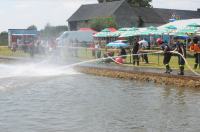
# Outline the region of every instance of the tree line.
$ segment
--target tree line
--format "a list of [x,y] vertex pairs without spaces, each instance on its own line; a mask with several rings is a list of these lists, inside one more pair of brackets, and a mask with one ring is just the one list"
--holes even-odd
[[[68,27],[66,26],[52,26],[49,24],[48,24],[44,27],[45,28],[39,31],[39,32],[41,39],[49,39],[54,37],[54,38],[58,37],[61,33],[68,30]],[[117,29],[117,25],[114,19],[112,18],[97,18],[99,19],[94,19],[90,21],[91,28],[92,28],[98,31],[107,27],[116,27]],[[151,2],[153,1],[151,0],[126,0],[132,7],[136,6],[141,7],[152,7]],[[8,32],[4,32],[6,31],[0,33],[0,45],[8,45]],[[121,0],[98,0],[99,3],[108,2],[119,1]],[[142,21],[139,17],[138,22],[138,27],[142,27],[143,22]],[[28,29],[36,29],[38,28],[34,25],[32,25],[27,28]]]
[[4,32],[6,31],[0,33],[0,46],[3,46],[8,45],[8,32]]
[[[108,18],[95,18],[92,20],[90,20],[90,27],[97,31],[100,31],[105,28],[111,27],[118,28],[118,26],[114,18],[110,17],[106,17]],[[151,4],[152,0],[126,0],[130,5],[132,7],[136,6],[137,7],[150,7],[151,9],[152,5]],[[143,19],[139,16],[137,21],[137,25],[135,26],[139,27],[143,27],[144,23]],[[108,2],[119,1],[121,0],[98,0],[99,3]]]
[[[151,2],[153,1],[151,0],[125,0],[131,5],[129,6],[135,7],[133,6],[144,7],[152,7]],[[121,0],[98,0],[99,3],[108,2],[119,1]]]
[[[42,39],[46,40],[52,38],[57,38],[62,32],[63,34],[63,32],[68,30],[68,27],[64,25],[58,26],[52,26],[48,23],[44,28],[45,29],[41,29],[39,32],[39,37]],[[0,33],[0,46],[7,46],[8,44],[8,32],[6,31],[4,31]],[[27,27],[27,29],[33,29],[37,30],[37,27],[34,25],[29,25],[31,26]]]

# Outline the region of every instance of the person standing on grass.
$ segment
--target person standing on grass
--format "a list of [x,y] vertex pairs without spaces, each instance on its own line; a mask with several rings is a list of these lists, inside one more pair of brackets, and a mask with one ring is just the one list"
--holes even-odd
[[127,54],[125,49],[122,47],[120,47],[120,51],[119,55],[123,60],[124,63],[127,57]]
[[127,56],[126,50],[122,47],[120,47],[120,51],[119,56],[120,56],[124,59],[128,58],[127,57],[126,54]]
[[139,65],[139,53],[138,55],[139,51],[139,44],[137,39],[135,39],[135,40],[132,51],[133,57],[133,65],[137,64],[138,67]]
[[171,74],[170,73],[172,72],[172,68],[171,70],[169,63],[171,59],[171,52],[170,54],[171,49],[167,43],[163,42],[163,40],[159,38],[158,37],[157,42],[157,43],[162,46],[160,46],[161,50],[163,50],[164,55],[163,62],[164,66],[165,64],[166,69],[165,73]]
[[96,54],[96,58],[101,58],[101,49],[99,44],[96,44],[95,47]]
[[12,46],[11,50],[14,52],[16,52],[18,46],[16,42],[12,44]]
[[[140,45],[140,50],[144,50],[149,48],[149,43],[144,39],[138,42]],[[146,64],[150,63],[149,62],[147,52],[143,52],[142,51],[141,56],[145,61]]]
[[175,46],[176,44],[176,48],[173,50],[176,51],[182,55],[178,55],[178,59],[179,69],[180,70],[178,74],[179,75],[184,75],[184,68],[185,62],[184,58],[186,58],[186,49],[183,43],[182,43],[177,40],[175,40],[176,42]]
[[193,38],[193,42],[190,46],[190,51],[194,52],[195,61],[194,68],[195,70],[196,68],[197,70],[198,64],[200,69],[200,48],[199,39],[195,37]]
[[90,45],[89,49],[90,48],[92,52],[92,57],[95,57],[95,44],[94,43],[90,44]]
[[33,40],[29,45],[29,49],[30,57],[32,57],[33,59],[35,52],[35,40]]

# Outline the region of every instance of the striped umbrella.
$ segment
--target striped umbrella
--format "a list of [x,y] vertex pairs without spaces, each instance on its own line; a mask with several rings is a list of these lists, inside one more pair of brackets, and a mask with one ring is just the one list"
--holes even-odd
[[101,38],[104,37],[118,37],[120,35],[119,32],[112,32],[107,28],[103,30],[102,31],[97,33],[94,35],[92,36]]

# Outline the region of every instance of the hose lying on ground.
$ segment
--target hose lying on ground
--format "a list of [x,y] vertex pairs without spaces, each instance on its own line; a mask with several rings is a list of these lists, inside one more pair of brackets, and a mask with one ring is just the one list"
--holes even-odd
[[[164,52],[162,51],[158,51],[156,52],[146,53],[132,54],[119,56],[107,57],[108,58],[112,60],[114,62],[121,65],[124,63],[117,62],[114,58],[121,57],[133,56],[145,54],[147,55],[152,54],[160,54]],[[198,74],[193,68],[192,69],[185,57],[181,54],[175,51],[169,51],[172,53],[179,55],[183,58],[185,62],[187,67],[188,67],[190,71],[194,73],[195,75],[200,76],[199,72]],[[107,58],[103,58],[101,59],[105,59]]]
[[[145,55],[143,54],[147,55],[154,54],[160,54],[164,52],[162,51],[157,51],[153,50],[150,52],[148,51],[147,49],[145,52],[145,53],[132,54],[127,55],[115,56],[110,56],[97,59],[95,59],[91,60],[78,63],[67,66],[69,67],[74,66],[79,64],[83,64],[89,62],[94,62],[103,60],[110,59],[114,62],[118,64],[123,65],[123,63],[118,62],[114,59],[118,57],[123,57],[132,56],[130,57],[138,55]],[[200,76],[199,72],[198,74],[193,68],[192,69],[185,57],[181,54],[175,51],[169,51],[172,53],[179,55],[183,58],[185,62],[187,67],[188,67],[190,71],[194,73],[195,75]],[[80,47],[75,47],[78,48]],[[148,52],[150,53],[146,53],[147,52]]]

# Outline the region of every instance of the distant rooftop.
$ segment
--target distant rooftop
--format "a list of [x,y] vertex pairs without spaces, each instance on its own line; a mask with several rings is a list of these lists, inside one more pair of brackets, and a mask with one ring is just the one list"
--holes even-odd
[[165,23],[169,22],[169,20],[172,16],[173,15],[174,15],[180,19],[187,19],[200,18],[200,12],[191,10],[183,10],[171,9],[155,8],[138,7],[132,7],[133,11],[139,16],[141,16],[144,20],[146,22],[156,22]]
[[[185,19],[200,18],[200,10],[196,11],[192,10],[183,10],[171,9],[155,8],[137,7],[132,7],[133,11],[134,12],[136,16],[141,16],[144,20],[146,22],[153,22],[164,23],[168,22],[172,15],[175,14],[175,15],[180,17],[180,19]],[[115,1],[113,2],[108,2],[96,4],[91,4],[83,5],[67,20],[70,21],[77,21],[88,20],[100,17],[108,17],[113,15],[117,9],[121,6],[124,1]],[[126,10],[125,6],[124,8],[123,6],[124,10]]]
[[8,29],[9,33],[13,34],[17,34],[24,35],[22,34],[29,35],[37,35],[38,33],[38,31],[33,29]]
[[124,2],[122,1],[115,1],[113,2],[108,2],[96,4],[92,4],[82,5],[68,20],[68,21],[72,21],[85,20],[91,19],[99,17],[108,17],[112,15],[115,11],[115,10],[119,8],[119,6]]

